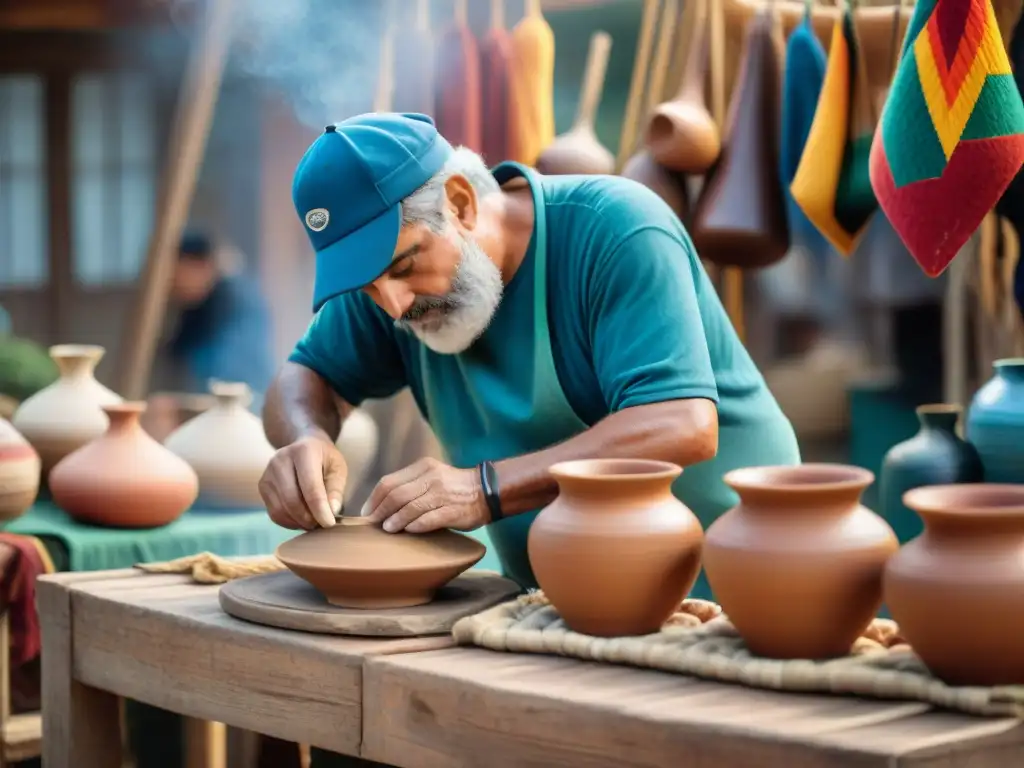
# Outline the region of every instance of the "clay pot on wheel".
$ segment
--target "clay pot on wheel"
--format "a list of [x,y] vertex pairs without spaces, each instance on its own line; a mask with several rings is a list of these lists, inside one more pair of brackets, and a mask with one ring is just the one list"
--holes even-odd
[[109,425],[101,407],[123,401],[121,397],[97,381],[93,372],[106,351],[101,346],[64,344],[51,347],[49,351],[60,372],[60,379],[23,401],[12,418],[12,425],[34,446],[42,461],[44,477],[56,463],[73,451],[104,433]]
[[0,521],[11,520],[20,516],[31,507],[37,496],[40,483],[40,459],[37,453],[23,436],[4,418],[0,418]]
[[127,402],[103,407],[111,426],[105,434],[65,457],[51,471],[49,482],[54,502],[72,517],[83,523],[124,528],[153,528],[171,523],[183,514],[195,500],[198,492],[198,478],[190,466],[146,433],[138,419],[147,406],[140,402]]
[[619,459],[597,459],[558,463],[549,470],[559,484],[559,497],[539,513],[529,530],[528,553],[537,583],[571,629],[584,634],[611,637],[649,634],[658,631],[691,589],[699,573],[703,531],[695,515],[672,495],[671,484],[683,470],[667,462]]
[[879,516],[860,504],[860,496],[873,480],[873,473],[857,467],[827,464],[808,464],[796,466],[754,467],[728,472],[723,480],[739,494],[740,503],[709,526],[704,549],[704,569],[715,597],[754,655],[780,659],[823,659],[847,655],[853,643],[874,618],[882,602],[882,575],[886,562],[899,546],[892,530]]
[[1024,485],[982,483],[978,484],[928,486],[907,491],[902,500],[923,518],[924,534],[905,545],[889,563],[884,576],[884,600],[912,648],[937,677],[952,685],[977,686],[1024,685],[1024,542]]
[[332,605],[348,608],[375,609],[409,607],[429,603],[439,589],[484,557],[486,547],[474,539],[445,529],[425,534],[387,533],[379,525],[361,517],[342,517],[332,528],[320,528],[301,534],[279,546],[276,555],[291,571],[317,588]]

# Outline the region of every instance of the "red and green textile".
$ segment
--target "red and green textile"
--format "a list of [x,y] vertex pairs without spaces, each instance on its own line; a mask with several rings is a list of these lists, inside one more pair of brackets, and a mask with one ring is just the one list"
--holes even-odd
[[925,273],[934,278],[943,272],[1003,193],[1024,163],[1024,105],[1014,79],[990,0],[918,0],[907,33],[902,55],[872,147],[870,168],[872,185],[883,211]]

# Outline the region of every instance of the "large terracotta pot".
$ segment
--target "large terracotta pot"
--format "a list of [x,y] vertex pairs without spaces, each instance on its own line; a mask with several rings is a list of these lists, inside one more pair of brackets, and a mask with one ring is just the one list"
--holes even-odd
[[138,421],[146,403],[130,402],[103,407],[111,425],[105,434],[65,457],[51,471],[49,483],[54,502],[72,517],[84,523],[127,528],[150,528],[165,525],[177,519],[197,499],[198,481],[196,474],[188,464],[148,435]]
[[923,517],[924,534],[904,546],[887,566],[884,579],[884,598],[904,637],[935,675],[951,685],[1024,685],[1024,485],[984,484],[936,485],[907,491],[903,502]]
[[984,469],[985,481],[993,483],[1024,483],[1024,358],[998,360],[993,365],[995,372],[994,377],[978,390],[970,405],[966,422],[966,437],[977,449]]
[[212,382],[210,388],[217,401],[214,407],[192,418],[176,429],[164,442],[165,447],[185,460],[195,471],[199,479],[199,506],[219,508],[264,507],[258,488],[259,481],[275,451],[265,436],[261,419],[246,409],[251,400],[251,392],[245,383]]
[[0,520],[5,521],[19,517],[35,502],[40,482],[40,459],[37,453],[28,442],[7,420],[0,418]]
[[919,406],[916,411],[921,427],[917,434],[889,450],[884,458],[880,475],[879,491],[882,515],[893,528],[900,542],[905,543],[919,535],[922,530],[920,517],[905,506],[902,500],[906,491],[918,487],[956,483],[976,483],[983,479],[982,465],[975,448],[959,437],[956,431],[963,409],[957,404],[930,404]]
[[549,470],[559,484],[560,495],[536,516],[528,535],[528,551],[530,562],[539,586],[568,625],[577,632],[597,636],[641,635],[658,631],[691,589],[699,572],[703,530],[694,514],[672,495],[671,484],[683,471],[676,465],[657,461],[614,459],[598,459],[558,463]]
[[49,351],[60,371],[60,379],[22,402],[13,417],[12,424],[32,445],[40,455],[44,476],[59,461],[72,452],[105,432],[108,424],[107,416],[101,411],[102,406],[121,402],[122,398],[96,380],[93,372],[106,351],[101,346],[66,344],[51,347]]
[[878,516],[859,503],[862,493],[873,480],[873,473],[857,467],[828,464],[807,464],[795,466],[754,467],[727,472],[724,481],[738,493],[741,502],[708,527],[704,551],[704,568],[715,597],[754,655],[771,658],[827,659],[848,654],[854,641],[874,618],[882,602],[882,574],[886,561],[899,547],[892,529]]

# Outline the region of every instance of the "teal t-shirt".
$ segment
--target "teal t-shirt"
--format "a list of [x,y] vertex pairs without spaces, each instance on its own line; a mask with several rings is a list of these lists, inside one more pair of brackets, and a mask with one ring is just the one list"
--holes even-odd
[[[676,484],[677,495],[707,524],[735,503],[735,496],[720,480],[725,471],[743,466],[799,463],[796,436],[735,331],[680,221],[658,196],[640,184],[616,176],[540,176],[546,205],[548,252],[548,313],[556,371],[567,400],[584,423],[592,425],[613,412],[640,405],[681,398],[705,398],[718,403],[719,445],[717,457],[686,469]],[[388,397],[408,385],[429,423],[420,370],[419,340],[412,334],[395,328],[393,321],[362,291],[335,297],[321,308],[289,359],[318,372],[349,404],[358,405],[366,398]],[[523,333],[532,333],[533,245],[503,294],[501,313],[521,315]],[[516,338],[506,338],[489,346],[516,355]]]

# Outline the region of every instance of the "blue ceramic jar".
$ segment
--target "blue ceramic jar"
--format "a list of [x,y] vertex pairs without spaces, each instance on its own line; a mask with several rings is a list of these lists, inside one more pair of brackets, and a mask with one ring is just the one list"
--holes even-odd
[[1024,358],[1001,359],[994,363],[995,374],[975,395],[968,411],[965,437],[977,448],[984,470],[984,481],[992,483],[1024,483]]
[[913,437],[892,447],[886,454],[879,475],[880,512],[895,532],[901,544],[905,543],[918,536],[924,530],[920,517],[903,504],[902,497],[905,492],[917,487],[932,485],[980,482],[983,478],[983,468],[976,449],[957,435],[956,430],[963,410],[959,405],[936,404],[919,406],[916,411],[921,428]]

